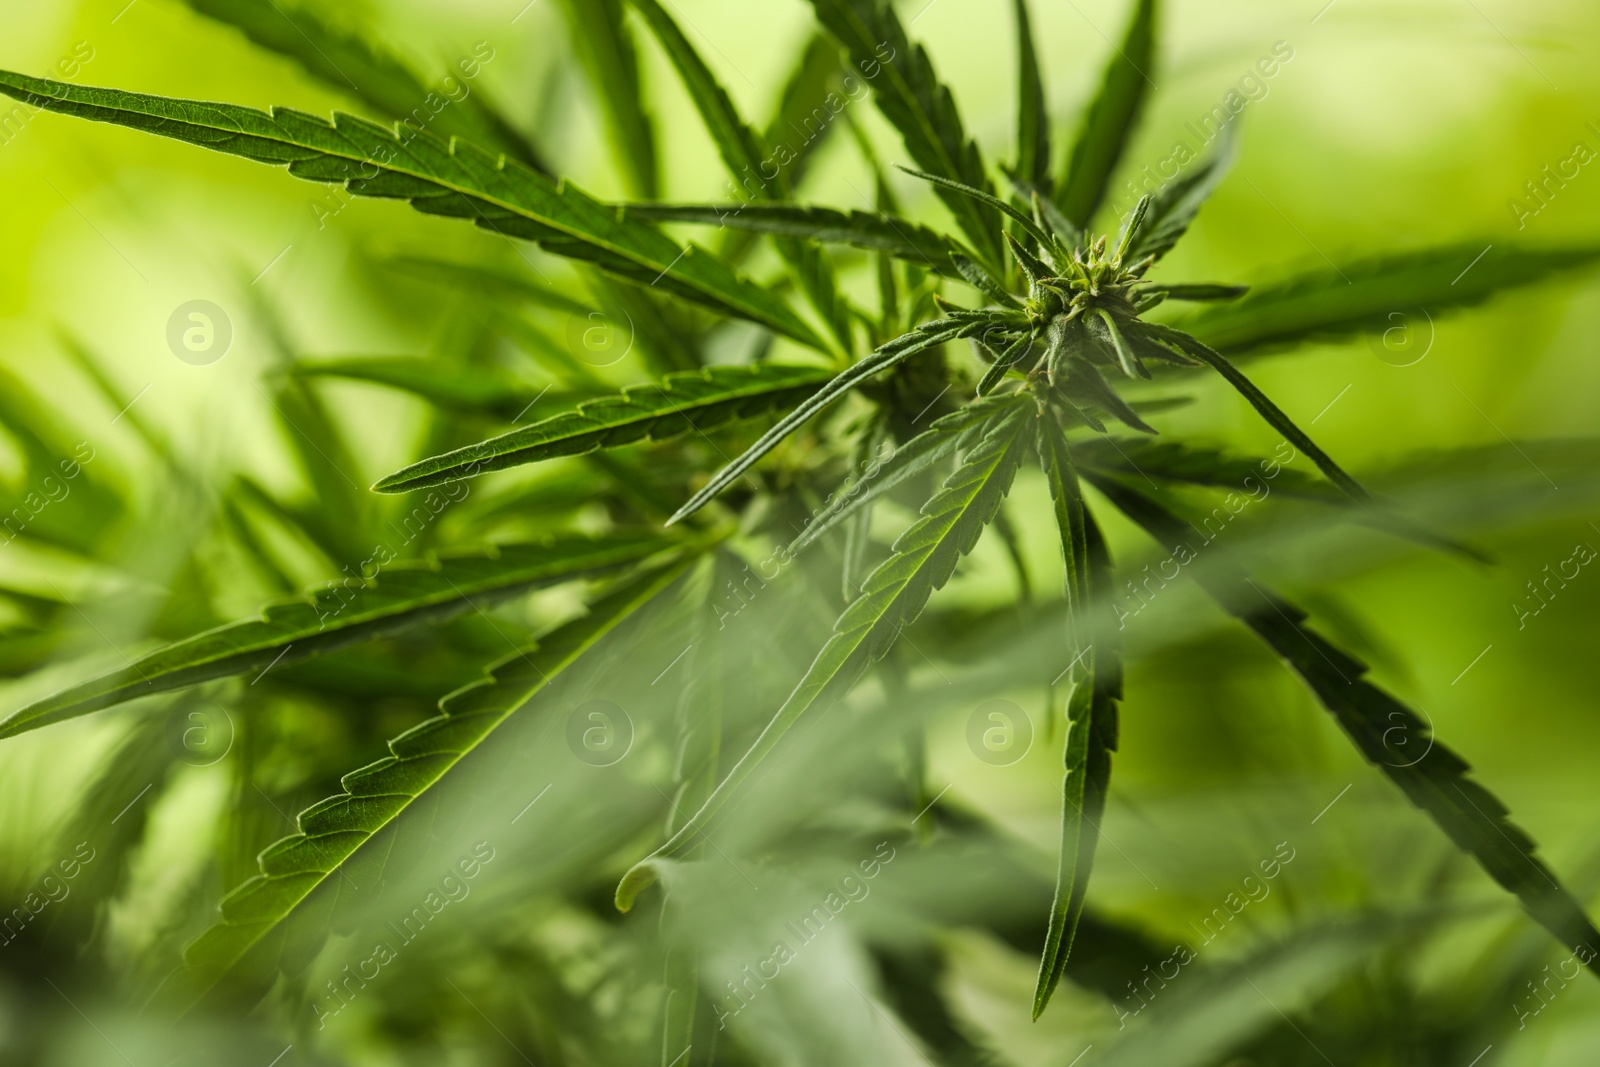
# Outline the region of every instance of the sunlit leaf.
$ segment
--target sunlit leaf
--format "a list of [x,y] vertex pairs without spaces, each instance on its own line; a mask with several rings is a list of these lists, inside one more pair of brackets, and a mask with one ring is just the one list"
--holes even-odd
[[591,605],[586,615],[546,636],[536,646],[516,652],[489,667],[486,678],[442,699],[439,714],[391,740],[388,756],[342,777],[344,792],[309,807],[296,818],[297,831],[261,852],[260,873],[228,894],[221,903],[221,919],[186,948],[185,969],[167,983],[160,995],[171,1007],[186,1010],[201,1004],[227,979],[241,972],[248,978],[272,977],[297,917],[313,921],[320,910],[330,913],[335,902],[322,897],[343,892],[344,879],[355,873],[354,885],[380,877],[400,819],[503,723],[565,669],[678,578],[691,560],[656,569],[626,582]]
[[657,138],[653,118],[645,105],[637,52],[630,29],[624,20],[624,0],[559,0],[568,24],[574,50],[600,103],[620,161],[635,195],[653,199],[658,195],[659,169]]
[[514,161],[494,157],[458,138],[447,144],[426,131],[405,133],[337,112],[332,122],[284,107],[265,112],[239,106],[171,99],[0,72],[0,91],[36,107],[146,131],[266,163],[289,166],[290,174],[315,181],[344,184],[355,195],[409,200],[420,211],[469,219],[490,230],[537,241],[550,252],[591,262],[628,280],[659,286],[720,311],[755,321],[813,347],[823,346],[815,333],[773,294],[740,278],[704,251],[681,247],[654,228],[619,217],[616,211],[565,182],[557,184]]

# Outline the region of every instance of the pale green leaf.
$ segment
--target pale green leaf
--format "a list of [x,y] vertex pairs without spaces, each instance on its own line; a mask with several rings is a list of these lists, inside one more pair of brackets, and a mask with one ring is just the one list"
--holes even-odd
[[1026,402],[1024,397],[1012,395],[984,399],[967,405],[933,422],[926,431],[895,448],[887,459],[877,462],[876,457],[868,458],[869,469],[860,479],[840,488],[797,538],[790,545],[790,553],[797,554],[853,515],[867,510],[880,498],[972,444],[975,435],[987,432],[989,422],[1005,408]]
[[1018,146],[1017,175],[1045,195],[1049,193],[1051,178],[1050,170],[1052,161],[1049,113],[1026,0],[1016,0],[1014,5],[1017,36],[1018,72]]
[[1122,684],[1120,654],[1109,620],[1094,620],[1092,613],[1107,614],[1113,585],[1108,550],[1093,517],[1086,510],[1063,428],[1048,411],[1039,421],[1037,446],[1049,487],[1064,558],[1066,595],[1069,609],[1065,654],[1072,686],[1066,702],[1067,735],[1065,740],[1062,820],[1056,885],[1031,1013],[1036,1020],[1043,1011],[1067,966],[1082,913],[1109,785],[1112,752],[1117,748],[1118,710]]
[[[271,845],[260,855],[260,873],[229,893],[220,904],[221,919],[187,947],[184,968],[161,989],[162,1002],[181,1011],[203,1004],[230,978],[259,983],[271,979],[293,939],[296,919],[315,924],[322,913],[331,914],[346,877],[355,872],[354,885],[379,877],[402,817],[501,725],[566,668],[666,588],[692,564],[692,559],[655,569],[623,583],[591,605],[586,615],[546,636],[536,646],[510,655],[489,668],[487,677],[442,699],[439,714],[391,740],[389,755],[342,778],[344,792],[313,805],[298,815],[296,833]],[[325,927],[311,936],[325,936]]]
[[538,400],[544,408],[569,406],[584,398],[523,382],[487,368],[454,366],[432,359],[417,357],[353,356],[294,361],[286,368],[287,372],[301,378],[326,377],[376,384],[410,393],[439,406],[466,412],[488,412],[511,420]]
[[668,525],[678,522],[701,509],[810,418],[869,378],[886,371],[915,355],[963,335],[972,327],[971,323],[939,319],[923,325],[880,348],[828,382],[782,419],[743,454],[717,472],[705,486],[670,518]]
[[[1223,126],[1216,146],[1203,161],[1167,184],[1154,194],[1153,201],[1133,244],[1129,258],[1130,263],[1152,255],[1158,259],[1171,250],[1186,232],[1202,207],[1227,175],[1237,157],[1237,136],[1234,123]],[[1175,295],[1179,289],[1205,288],[1173,286],[1167,290]]]
[[653,120],[645,105],[637,52],[631,31],[624,21],[624,0],[559,0],[569,25],[572,46],[600,103],[618,157],[634,194],[652,200],[658,195],[659,167],[656,132]]
[[539,544],[508,545],[420,562],[390,563],[373,579],[347,578],[294,599],[266,606],[258,617],[221,626],[144,655],[126,667],[76,685],[17,710],[0,723],[0,739],[132,700],[254,670],[265,676],[272,668],[426,623],[436,623],[505,597],[635,562],[682,544],[665,538],[603,538],[571,538]]
[[[734,180],[743,186],[747,194],[758,200],[787,200],[792,188],[786,171],[773,162],[758,133],[743,121],[728,95],[670,15],[654,0],[629,0],[646,20],[679,74]],[[839,296],[833,269],[825,254],[812,244],[781,237],[774,243],[778,253],[790,266],[801,290],[832,332],[842,351],[848,351],[852,343],[850,326]],[[772,166],[776,173],[768,178],[767,167]]]

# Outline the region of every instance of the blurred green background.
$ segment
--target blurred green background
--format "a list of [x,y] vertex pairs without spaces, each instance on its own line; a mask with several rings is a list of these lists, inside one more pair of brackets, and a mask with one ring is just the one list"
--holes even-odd
[[[68,638],[0,689],[7,710],[119,659],[186,609],[164,599],[216,517],[215,497],[161,471],[136,421],[170,444],[197,486],[221,487],[240,472],[290,493],[302,479],[262,381],[275,364],[274,318],[299,353],[424,355],[449,347],[466,305],[374,269],[373,261],[410,252],[571,275],[546,254],[396,204],[352,201],[250,162],[19,107],[0,119],[0,368],[26,387],[2,402],[40,407],[95,451],[89,470],[131,488],[121,524],[91,550],[0,548],[1,641],[23,649],[40,611],[59,609]],[[1469,760],[1591,909],[1600,883],[1600,722],[1595,715],[1600,577],[1588,569],[1522,629],[1515,606],[1543,569],[1600,540],[1593,454],[1558,442],[1595,433],[1600,402],[1600,282],[1591,271],[1437,320],[1395,320],[1400,333],[1253,361],[1255,379],[1350,470],[1496,557],[1487,568],[1300,514],[1261,525],[1241,551],[1253,568],[1294,593]],[[1296,1010],[1333,1064],[1468,1063],[1487,1044],[1486,1065],[1589,1065],[1600,1055],[1600,986],[1581,978],[1519,1028],[1520,982],[1462,1012],[1462,989],[1501,965],[1492,953],[1519,944],[1535,969],[1560,958],[1502,894],[1362,762],[1290,675],[1190,590],[1177,590],[1132,625],[1124,733],[1090,906],[1163,942],[1196,941],[1196,925],[1281,841],[1296,852],[1269,896],[1202,953],[1210,961],[1241,960],[1277,940],[1377,908],[1463,907],[1445,937],[1409,940],[1345,931],[1247,998],[1208,1007],[1268,1027]],[[1252,283],[1384,251],[1481,238],[1483,245],[1600,240],[1600,169],[1590,163],[1533,216],[1525,186],[1585,144],[1600,152],[1600,7],[1576,1],[1177,0],[1167,13],[1156,95],[1128,159],[1154,165],[1280,41],[1294,53],[1244,111],[1242,159],[1167,268],[1175,278]],[[173,1063],[117,968],[167,932],[174,908],[207,907],[232,883],[193,842],[235,801],[226,763],[184,769],[166,789],[103,922],[111,937],[105,982],[63,1003],[35,997],[0,954],[0,1048],[46,1048],[49,1063]],[[361,109],[172,0],[9,4],[0,67],[92,84],[253,105]],[[447,5],[363,0],[327,12],[437,76],[483,41],[495,54],[476,83],[577,183],[602,198],[626,192],[552,0],[465,0]],[[1008,1063],[1087,1066],[1118,1046],[1118,1013],[1106,998],[1072,990],[1036,1025],[1027,1018],[1034,963],[1026,954],[950,923],[944,987],[958,1016]],[[136,712],[114,712],[0,744],[0,883],[19,896],[58,855],[57,828]],[[1015,59],[1009,6],[995,0],[915,0],[902,8],[992,160],[1013,153]],[[972,701],[934,716],[928,781],[1036,850],[1037,870],[1049,870],[1058,825],[1059,736],[1041,735],[1024,761],[997,769],[974,760],[963,739]],[[677,0],[677,14],[746,115],[768,115],[812,18],[804,3]],[[1035,28],[1062,144],[1127,16],[1121,2],[1034,3]],[[428,429],[422,403],[379,388],[336,381],[315,386],[351,442],[352,490],[410,461]],[[723,199],[726,179],[704,130],[654,42],[643,42],[647,99],[660,124],[665,200]],[[1240,399],[1209,383],[1184,383],[1198,403],[1165,417],[1173,433],[1264,455],[1277,440]],[[165,340],[173,310],[193,299],[220,305],[235,331],[228,355],[207,367],[176,360]],[[864,209],[871,180],[846,136],[824,147],[801,199]],[[363,1029],[314,1038],[303,1017],[288,1062],[411,1062]],[[1009,597],[1011,578],[998,547],[985,542],[940,603],[991,604]],[[1054,567],[1043,485],[1023,481],[1013,500],[1038,572]],[[569,997],[604,999],[576,978],[602,939],[577,920],[552,982]],[[243,617],[274,592],[240,575],[191,616]],[[0,496],[19,499],[33,484],[24,447],[0,434]],[[824,1062],[800,1039],[769,1018],[770,1062]],[[490,1034],[451,1046],[456,1063],[520,1062]],[[231,1063],[264,1063],[283,1045],[253,1018]],[[1419,1033],[1491,1034],[1454,1058],[1407,1045]],[[1131,528],[1111,523],[1119,560],[1130,575],[1157,557]],[[480,937],[526,902],[481,901],[461,936]],[[889,162],[906,159],[889,127],[865,105],[853,109]],[[925,186],[894,178],[913,218],[943,218]],[[1304,1049],[1252,1052],[1248,1063],[1319,1062]],[[94,352],[110,388],[97,388],[68,350]],[[867,1055],[862,1062],[917,1062],[905,1047]],[[1124,1062],[1186,1062],[1169,1047]],[[440,543],[475,544],[475,530],[445,530]],[[1035,709],[1039,692],[992,692]],[[846,1033],[887,1032],[865,1014]],[[305,562],[300,585],[332,577]],[[1170,1041],[1201,1043],[1171,1022]]]

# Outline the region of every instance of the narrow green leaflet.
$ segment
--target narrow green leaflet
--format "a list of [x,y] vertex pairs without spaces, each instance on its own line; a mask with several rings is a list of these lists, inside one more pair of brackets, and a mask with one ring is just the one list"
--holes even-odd
[[164,1001],[185,1011],[201,1003],[231,975],[269,978],[296,940],[295,919],[315,922],[318,915],[330,914],[347,885],[369,886],[381,877],[385,858],[393,844],[400,817],[550,681],[683,574],[694,563],[692,558],[652,570],[615,588],[590,606],[588,614],[543,638],[535,647],[510,655],[490,667],[486,678],[447,696],[440,703],[440,713],[390,741],[390,755],[343,777],[343,793],[311,806],[297,816],[297,833],[274,843],[260,854],[260,873],[231,892],[221,901],[221,919],[186,948],[184,969],[161,990]]
[[885,214],[778,203],[736,203],[716,205],[628,205],[626,215],[652,222],[685,222],[850,246],[891,255],[956,280],[966,280],[951,262],[951,253],[973,255],[959,243],[927,227]]
[[637,53],[631,32],[624,21],[624,0],[559,0],[570,27],[573,46],[604,113],[620,161],[635,195],[653,200],[658,195],[659,167],[656,134],[652,118],[645,107]]
[[[1237,568],[1199,572],[1197,579],[1223,608],[1250,628],[1303,679],[1365,758],[1396,784],[1416,806],[1429,815],[1458,847],[1473,857],[1498,884],[1518,897],[1526,911],[1569,949],[1587,944],[1589,966],[1600,975],[1600,935],[1583,910],[1536,855],[1536,844],[1509,820],[1509,812],[1493,795],[1468,777],[1470,765],[1435,740],[1430,725],[1399,700],[1364,679],[1368,667],[1304,625],[1307,613],[1265,591]],[[1126,514],[1166,548],[1187,544],[1194,528],[1154,499],[1115,480],[1090,476],[1094,484]]]
[[380,480],[373,488],[382,493],[408,492],[554,457],[578,455],[646,440],[657,441],[794,406],[829,379],[829,371],[815,367],[762,364],[751,366],[722,366],[668,375],[661,382],[625,387],[621,394],[584,402],[574,409],[492,439],[423,460]]
[[981,399],[933,422],[927,431],[900,445],[882,463],[868,458],[869,468],[859,480],[839,489],[790,546],[790,552],[797,554],[843,522],[901,485],[972,444],[976,436],[986,433],[993,418],[1006,408],[1024,402],[1018,395]]
[[1253,290],[1237,303],[1208,307],[1172,323],[1221,352],[1235,354],[1287,346],[1313,338],[1335,338],[1369,330],[1419,342],[1419,350],[1430,342],[1433,314],[1482,302],[1499,292],[1533,283],[1555,273],[1585,267],[1600,259],[1600,247],[1527,248],[1484,240],[1369,259],[1330,270],[1315,270]]
[[883,346],[827,383],[782,419],[743,454],[723,468],[668,521],[668,525],[678,522],[702,508],[775,447],[812,417],[863,382],[922,352],[963,335],[975,326],[970,322],[939,319],[927,323]]
[[[975,142],[969,139],[950,90],[939,81],[930,57],[920,45],[912,45],[896,12],[887,0],[812,0],[820,22],[847,50],[858,74],[872,86],[878,107],[902,135],[909,153],[924,171],[987,191],[993,190]],[[1000,230],[995,221],[971,201],[949,189],[940,188],[938,193],[988,265],[1001,263]]]
[[1224,487],[1247,492],[1270,481],[1270,492],[1332,504],[1348,503],[1348,498],[1329,483],[1305,472],[1282,466],[1277,460],[1237,456],[1214,449],[1194,447],[1173,442],[1122,437],[1094,439],[1073,445],[1078,466],[1116,473],[1145,476],[1166,481],[1213,487]]
[[79,684],[16,711],[0,723],[0,739],[124,702],[258,669],[265,675],[271,668],[418,625],[441,621],[501,598],[645,559],[683,543],[659,538],[570,538],[539,544],[509,545],[427,561],[389,564],[374,580],[346,579],[292,600],[267,605],[259,617],[218,627],[145,655],[122,669]]
[[[782,88],[776,108],[763,132],[762,140],[772,153],[774,164],[780,155],[787,160],[784,171],[793,190],[802,185],[821,146],[826,143],[846,105],[834,84],[843,72],[839,49],[832,40],[818,32],[813,34]],[[718,247],[723,258],[731,264],[739,264],[748,254],[756,241],[752,231],[728,229]],[[730,196],[738,196],[738,183],[730,179],[725,185]]]
[[1153,85],[1150,77],[1155,55],[1156,0],[1138,0],[1127,32],[1108,64],[1099,93],[1083,118],[1065,173],[1056,190],[1057,203],[1079,230],[1086,230],[1104,200],[1116,168],[1136,126],[1146,98]]
[[[683,80],[728,169],[749,196],[759,200],[784,200],[790,197],[791,187],[787,174],[771,160],[759,134],[742,120],[728,95],[670,15],[654,0],[630,0],[651,28]],[[796,281],[838,342],[841,351],[848,352],[852,346],[851,332],[832,267],[824,252],[812,244],[781,237],[774,244],[781,257],[791,266]],[[769,178],[765,169],[772,164],[776,173]]]
[[1047,196],[1051,187],[1051,151],[1050,118],[1026,0],[1015,0],[1015,15],[1018,43],[1018,146],[1017,175]]
[[1212,367],[1252,405],[1265,421],[1308,457],[1336,485],[1354,500],[1363,503],[1371,503],[1370,495],[1258,388],[1224,356],[1187,334],[1159,325],[1145,323],[1140,326],[1142,331]]
[[[1162,441],[1105,438],[1092,440],[1075,447],[1080,465],[1119,475],[1131,475],[1175,483],[1228,489],[1261,500],[1272,494],[1336,506],[1360,504],[1329,482],[1285,466],[1276,459],[1239,457],[1215,450]],[[1356,506],[1349,513],[1354,521],[1437,550],[1445,550],[1484,564],[1494,562],[1484,552],[1468,544],[1440,535],[1385,507],[1379,500],[1368,506]]]
[[432,359],[413,357],[354,356],[295,361],[285,369],[296,377],[330,377],[380,385],[407,392],[439,406],[467,412],[489,412],[511,420],[537,400],[547,407],[575,403],[579,397],[518,381],[486,368],[454,366]]
[[1066,969],[1081,916],[1109,786],[1112,753],[1117,745],[1117,703],[1121,695],[1120,657],[1110,625],[1099,624],[1089,614],[1111,602],[1110,562],[1102,534],[1086,510],[1063,427],[1048,411],[1039,421],[1037,446],[1051,494],[1064,556],[1072,688],[1067,701],[1067,731],[1064,759],[1062,826],[1056,885],[1032,1008],[1035,1020],[1041,1015]]
[[784,167],[791,189],[800,186],[818,149],[825,143],[839,113],[847,104],[833,84],[843,72],[838,48],[820,32],[811,37],[783,88],[775,114],[763,133],[762,142],[777,156],[780,152],[793,157]]
[[419,256],[399,256],[385,262],[384,266],[400,274],[424,281],[435,282],[474,293],[530,304],[573,315],[590,315],[596,311],[593,305],[555,288],[521,274],[475,264],[461,263]]
[[552,253],[592,262],[613,273],[641,284],[655,285],[722,312],[757,322],[810,347],[826,347],[809,326],[775,295],[743,279],[700,248],[683,248],[653,227],[623,218],[616,208],[597,201],[566,181],[556,184],[516,161],[495,157],[460,139],[444,142],[430,133],[385,127],[338,112],[332,121],[282,107],[269,113],[234,105],[189,101],[77,85],[0,71],[0,91],[35,107],[142,130],[264,163],[289,166],[290,174],[310,180],[346,184],[352,194],[408,200],[420,211],[473,220],[484,228],[536,241]]
[[503,151],[542,173],[550,173],[528,140],[488,103],[475,80],[485,64],[494,61],[496,51],[485,41],[455,59],[455,66],[446,68],[438,87],[430,87],[400,60],[360,37],[329,24],[304,3],[281,4],[274,0],[184,0],[195,12],[240,30],[253,44],[291,59],[319,81],[375,108],[381,117],[400,120],[420,129],[426,127],[442,137],[459,136]]
[[627,912],[639,894],[656,880],[655,862],[676,858],[694,845],[722,806],[808,709],[843,696],[872,662],[882,657],[922,610],[933,592],[945,586],[960,559],[971,550],[1004,501],[1022,459],[1034,415],[1030,405],[1018,405],[999,412],[985,435],[922,510],[921,517],[894,543],[891,556],[868,576],[860,595],[841,615],[830,638],[794,690],[746,752],[703,805],[665,844],[626,873],[615,894],[618,908]]
[[[1204,160],[1157,192],[1133,243],[1128,258],[1130,262],[1141,260],[1148,256],[1163,257],[1182,238],[1205,203],[1228,174],[1237,156],[1236,124],[1230,123],[1223,127],[1216,146]],[[1206,287],[1174,287],[1168,289],[1175,295],[1180,288],[1199,289]]]

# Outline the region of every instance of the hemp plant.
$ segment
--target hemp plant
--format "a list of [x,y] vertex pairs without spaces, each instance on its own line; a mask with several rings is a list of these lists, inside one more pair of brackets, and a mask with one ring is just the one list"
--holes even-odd
[[[1071,965],[1112,780],[1124,683],[1105,508],[1120,512],[1167,550],[1191,552],[1195,531],[1174,488],[1228,489],[1255,463],[1156,435],[1167,407],[1141,391],[1144,382],[1214,371],[1321,474],[1294,473],[1295,493],[1443,551],[1471,552],[1372,496],[1249,379],[1238,357],[1383,326],[1394,307],[1457,308],[1596,259],[1595,247],[1496,248],[1459,277],[1480,242],[1389,254],[1254,286],[1168,280],[1162,264],[1226,176],[1237,152],[1233,129],[1168,184],[1145,190],[1123,219],[1107,218],[1107,202],[1144,109],[1157,49],[1157,0],[1141,0],[1067,151],[1059,153],[1024,0],[1015,0],[1019,79],[1016,156],[994,169],[967,134],[955,100],[887,0],[812,0],[819,28],[765,130],[743,117],[670,12],[659,0],[628,0],[674,66],[742,197],[731,203],[659,203],[656,134],[642,100],[631,22],[619,0],[566,3],[633,200],[602,202],[557,175],[545,154],[479,98],[434,127],[397,121],[424,86],[397,61],[297,10],[289,34],[257,0],[191,0],[192,6],[336,85],[341,64],[374,73],[356,93],[378,119],[191,101],[0,72],[0,90],[33,107],[134,129],[284,168],[294,177],[463,221],[578,264],[596,301],[636,309],[647,374],[620,388],[582,367],[564,366],[562,410],[487,439],[439,449],[376,482],[378,495],[415,494],[558,458],[585,457],[594,482],[577,494],[605,505],[612,529],[470,548],[392,564],[175,642],[15,711],[0,726],[4,738],[133,700],[275,669],[473,611],[481,602],[557,586],[579,590],[585,609],[439,702],[438,713],[389,741],[389,755],[343,775],[340,792],[300,813],[295,832],[260,852],[258,871],[231,890],[162,993],[182,1010],[268,985],[328,929],[345,879],[383,869],[404,825],[515,714],[540,714],[539,693],[651,605],[689,600],[705,617],[728,572],[766,538],[784,564],[828,551],[847,600],[827,638],[731,767],[718,754],[736,736],[711,717],[681,723],[670,822],[615,887],[615,907],[634,910],[672,869],[702,859],[728,803],[743,795],[796,723],[844,699],[870,671],[894,694],[911,668],[898,655],[905,633],[987,532],[1015,544],[1003,504],[1021,470],[1036,466],[1048,486],[1065,579],[1057,612],[1036,612],[1057,687],[1051,713],[1065,724],[1059,862],[1031,1008],[1037,1019]],[[1567,948],[1600,947],[1600,934],[1506,812],[1412,709],[1365,678],[1368,667],[1311,627],[1308,614],[1227,564],[1195,570],[1206,591],[1296,673],[1362,755]],[[878,194],[872,212],[798,202],[811,148],[776,150],[786,122],[822,111],[855,133]],[[954,226],[906,218],[886,168],[844,104],[865,86]],[[504,421],[513,397],[373,367],[323,366],[318,373],[377,381]],[[877,310],[841,282],[840,251],[871,256]],[[870,524],[892,502],[916,517],[875,562]],[[753,351],[712,363],[709,339],[733,322],[763,339]],[[519,292],[544,305],[585,310],[588,298],[522,281]],[[567,506],[536,485],[514,500],[527,516]],[[760,238],[776,253],[769,282],[748,276]],[[718,252],[679,239],[681,227],[715,228]],[[325,523],[356,521],[337,501],[323,500]]]

